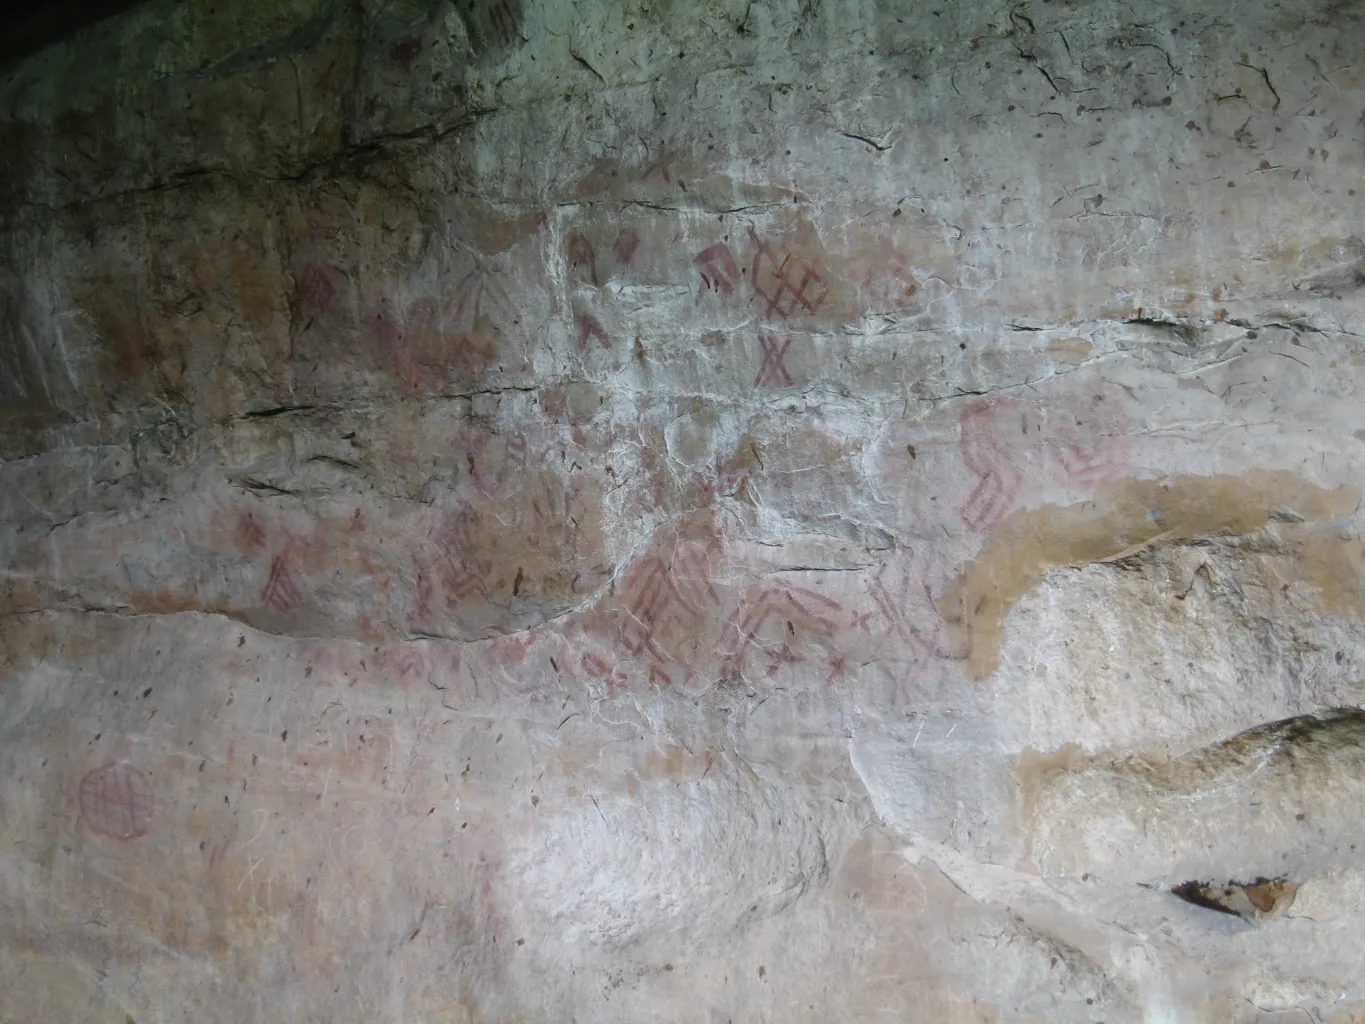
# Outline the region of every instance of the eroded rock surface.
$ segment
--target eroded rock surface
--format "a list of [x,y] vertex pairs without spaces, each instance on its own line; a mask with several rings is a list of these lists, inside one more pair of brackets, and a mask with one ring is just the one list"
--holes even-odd
[[1365,1018],[1365,681],[1365,355],[1365,14],[1354,4],[952,4],[555,0],[152,0],[0,73],[0,815],[0,1019],[50,1021],[990,1021],[1358,1021]]

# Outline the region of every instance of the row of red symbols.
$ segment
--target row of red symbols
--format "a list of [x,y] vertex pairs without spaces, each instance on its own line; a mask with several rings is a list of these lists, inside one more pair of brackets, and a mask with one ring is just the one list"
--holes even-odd
[[[775,315],[786,320],[798,312],[813,314],[819,311],[829,295],[827,282],[816,267],[793,250],[777,251],[760,237],[751,225],[748,233],[754,248],[748,276],[753,296],[764,304],[764,319],[771,320]],[[742,272],[730,247],[722,242],[709,247],[693,258],[703,278],[697,301],[708,291],[733,294],[742,279]]]
[[[777,252],[750,226],[749,236],[754,248],[748,277],[753,296],[764,304],[764,319],[771,320],[775,316],[786,319],[798,311],[814,314],[827,299],[828,289],[823,277],[815,267],[792,252]],[[745,277],[729,245],[721,242],[707,248],[693,258],[702,279],[697,301],[709,292],[733,295]],[[786,360],[794,338],[761,327],[758,332],[760,363],[752,385],[759,388],[781,388],[797,386]]]
[[[552,478],[525,472],[533,454],[525,437],[479,434],[464,440],[469,479],[481,498],[501,501],[525,490],[528,498],[513,511],[514,523],[545,530],[565,521],[574,486],[556,487]],[[489,598],[492,561],[476,554],[485,544],[480,539],[478,512],[464,502],[441,518],[432,534],[434,552],[414,552],[417,610],[421,619],[429,618],[433,611],[432,598],[439,583],[447,608],[468,600]],[[283,542],[269,558],[265,581],[257,597],[261,605],[281,615],[295,612],[308,598],[299,570],[299,558],[324,542],[318,537],[301,537],[284,530]],[[244,553],[271,548],[271,534],[254,509],[237,514],[235,536]],[[364,533],[368,527],[359,508],[349,520],[348,532]],[[367,561],[366,549],[361,551],[362,563],[374,570],[386,560]]]
[[[727,679],[742,677],[748,658],[756,652],[763,655],[765,676],[770,678],[783,666],[805,662],[806,656],[797,652],[792,645],[797,642],[832,641],[839,630],[833,616],[843,608],[838,602],[813,590],[785,585],[778,585],[762,589],[756,597],[743,603],[732,618],[727,632],[734,635],[734,644],[722,663],[721,677]],[[764,636],[764,629],[774,623],[779,635],[775,638]]]
[[[299,576],[298,563],[301,555],[317,552],[337,539],[367,533],[368,527],[363,512],[357,507],[343,526],[334,521],[330,526],[315,523],[310,535],[300,535],[279,527],[273,531],[277,541],[282,533],[283,542],[270,557],[265,581],[257,597],[259,604],[281,615],[293,613],[307,600],[308,593]],[[248,554],[272,548],[271,533],[253,510],[237,514],[236,538],[243,552]],[[356,551],[363,567],[374,569],[374,550],[361,546]]]
[[[635,663],[649,686],[667,687],[693,683],[699,678],[767,680],[788,669],[817,662],[816,673],[829,685],[856,679],[855,667],[879,661],[901,665],[900,674],[924,666],[937,652],[940,634],[938,617],[926,574],[926,561],[909,550],[872,569],[865,581],[867,600],[847,613],[843,603],[811,587],[783,584],[754,588],[719,622],[725,603],[700,552],[687,550],[676,556],[647,555],[637,560],[628,571],[622,595],[625,612],[616,637],[628,662],[613,664],[596,650],[580,652],[576,664],[582,672],[615,688],[629,685],[628,664]],[[698,635],[714,635],[713,651],[692,641]],[[852,652],[859,650],[871,655],[871,661],[855,661]],[[554,669],[559,674],[569,667],[562,653]]]
[[[568,238],[566,256],[569,280],[600,287],[603,283],[599,273],[596,251],[591,241],[582,232],[576,232]],[[630,227],[623,227],[619,232],[612,246],[612,255],[618,266],[629,266],[633,261],[641,240],[637,231]]]
[[1125,428],[1126,408],[1114,389],[1097,391],[1086,398],[1078,412],[1065,405],[1051,411],[1052,417],[1043,417],[1043,409],[1009,398],[976,401],[965,407],[959,418],[960,448],[964,465],[976,481],[958,512],[969,530],[986,532],[994,528],[1010,513],[1029,479],[1028,464],[1034,457],[1036,472],[1045,478],[1057,473],[1068,486],[1089,490],[1121,473],[1126,463],[1129,443]]
[[[449,366],[465,374],[481,374],[498,359],[496,340],[499,332],[520,321],[510,297],[492,271],[477,259],[474,266],[439,297],[425,296],[397,305],[384,296],[364,316],[365,331],[379,346],[408,394],[418,394]],[[313,320],[328,315],[336,304],[339,281],[346,275],[332,267],[310,262],[297,276],[297,303],[302,314]]]
[[[447,291],[443,286],[440,297],[421,297],[406,305],[402,314],[390,314],[398,322],[438,319],[443,326],[455,332],[470,330],[482,316],[489,318],[501,327],[518,319],[511,298],[494,272],[478,259]],[[297,284],[298,301],[302,312],[309,317],[318,317],[332,311],[338,292],[335,280],[346,275],[327,264],[309,263],[299,273]]]

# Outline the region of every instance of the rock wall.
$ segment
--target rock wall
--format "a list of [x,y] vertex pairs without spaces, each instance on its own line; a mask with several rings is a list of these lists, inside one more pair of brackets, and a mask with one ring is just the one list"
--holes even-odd
[[0,1020],[249,1022],[1348,1021],[1365,1020],[1365,522],[1359,512],[1365,448],[1365,8],[1348,2],[920,4],[876,0],[152,0],[3,72],[0,87],[0,822]]

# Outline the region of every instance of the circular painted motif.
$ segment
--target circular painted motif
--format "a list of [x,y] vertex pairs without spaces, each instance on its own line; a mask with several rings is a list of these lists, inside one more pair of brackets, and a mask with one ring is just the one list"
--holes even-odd
[[82,820],[96,833],[113,839],[130,840],[145,835],[150,821],[153,802],[150,782],[144,774],[127,762],[117,761],[100,766],[87,773],[80,783],[79,796]]

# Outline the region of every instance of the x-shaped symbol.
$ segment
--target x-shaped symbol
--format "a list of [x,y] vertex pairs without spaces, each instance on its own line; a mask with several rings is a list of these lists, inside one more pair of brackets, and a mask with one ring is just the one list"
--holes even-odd
[[794,386],[794,381],[784,364],[784,357],[792,342],[790,337],[782,338],[770,332],[760,330],[758,337],[763,351],[763,359],[759,370],[754,380],[754,387],[767,387]]

